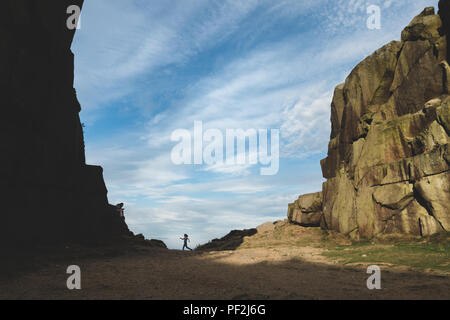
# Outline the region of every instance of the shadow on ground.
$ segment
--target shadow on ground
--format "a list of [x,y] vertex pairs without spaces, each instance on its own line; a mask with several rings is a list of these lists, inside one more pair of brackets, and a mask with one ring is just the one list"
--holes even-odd
[[[240,300],[253,299],[418,299],[450,299],[450,282],[448,276],[437,276],[407,271],[394,271],[382,268],[382,290],[373,291],[367,290],[366,281],[369,276],[364,268],[352,267],[308,262],[302,259],[287,257],[266,251],[245,250],[197,253],[173,251],[160,249],[141,248],[118,255],[114,253],[103,255],[78,257],[74,255],[58,260],[48,259],[46,265],[42,265],[35,271],[27,271],[15,276],[0,280],[0,299],[187,299],[236,299]],[[73,264],[79,265],[82,271],[82,291],[69,291],[66,287],[66,267]]]

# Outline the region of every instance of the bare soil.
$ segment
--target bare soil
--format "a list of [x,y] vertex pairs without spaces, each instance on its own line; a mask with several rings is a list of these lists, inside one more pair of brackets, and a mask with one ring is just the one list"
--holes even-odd
[[[0,299],[161,299],[165,300],[214,299],[233,299],[237,300],[256,299],[434,299],[450,299],[450,279],[447,273],[422,271],[403,266],[388,264],[381,264],[382,290],[369,290],[365,284],[370,275],[366,273],[368,262],[345,264],[324,255],[325,248],[317,247],[317,234],[302,228],[294,231],[303,234],[304,243],[289,245],[279,233],[267,231],[263,234],[243,239],[243,243],[236,250],[220,251],[203,251],[185,252],[155,248],[138,247],[117,252],[103,249],[93,249],[88,253],[67,254],[62,258],[56,258],[50,254],[46,257],[40,257],[33,267],[19,268],[21,273],[4,274],[0,279]],[[66,283],[68,276],[65,271],[69,265],[80,265],[82,275],[81,290],[67,290]],[[292,229],[282,232],[292,235]]]

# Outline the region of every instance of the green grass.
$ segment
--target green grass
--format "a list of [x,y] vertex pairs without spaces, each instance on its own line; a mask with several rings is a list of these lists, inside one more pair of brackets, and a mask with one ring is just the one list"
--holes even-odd
[[289,224],[281,224],[272,231],[244,238],[243,242],[236,250],[258,248],[274,249],[282,247],[287,248],[313,247],[323,249],[323,255],[342,264],[390,264],[396,266],[404,266],[422,270],[430,269],[450,274],[450,233],[446,233],[423,238],[411,236],[388,235],[378,239],[353,241],[344,235],[322,230],[318,228],[304,228]]
[[350,244],[352,245],[334,245],[325,241],[325,246],[328,250],[323,253],[326,256],[335,259],[344,264],[355,263],[387,263],[395,265],[407,266],[420,269],[430,269],[444,271],[450,273],[450,233],[422,239],[389,241],[378,241],[374,242],[366,241]]

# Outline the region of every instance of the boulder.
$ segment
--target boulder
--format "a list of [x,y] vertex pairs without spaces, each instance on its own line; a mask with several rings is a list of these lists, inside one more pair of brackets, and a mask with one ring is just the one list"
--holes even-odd
[[322,194],[320,191],[319,193],[309,194],[301,196],[293,203],[289,205],[288,212],[288,218],[291,223],[295,223],[303,226],[310,227],[319,227],[323,215],[322,208]]
[[273,222],[267,222],[257,227],[256,229],[258,233],[263,233],[270,232],[274,230],[275,230],[275,223]]
[[160,240],[153,239],[149,240],[146,240],[147,245],[154,248],[158,248],[167,249],[167,248],[166,244],[162,241]]
[[419,15],[415,17],[412,21],[403,31],[401,37],[402,41],[415,41],[423,39],[429,39],[436,40],[441,36],[439,31],[442,25],[441,18],[437,15],[435,15],[435,11],[434,7],[427,7]]

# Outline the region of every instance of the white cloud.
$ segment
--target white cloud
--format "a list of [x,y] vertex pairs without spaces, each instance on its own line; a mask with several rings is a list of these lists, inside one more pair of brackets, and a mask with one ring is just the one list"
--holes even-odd
[[202,0],[194,2],[176,1],[171,4],[169,9],[164,1],[152,1],[151,5],[143,3],[125,2],[121,0],[97,0],[86,2],[83,11],[83,27],[77,33],[73,47],[77,50],[76,61],[79,69],[75,81],[80,93],[80,98],[85,108],[99,107],[106,102],[116,99],[133,91],[133,84],[125,82],[157,68],[183,62],[189,57],[208,46],[211,41],[216,42],[227,37],[236,27],[239,22],[257,5],[257,1],[221,1],[213,5],[208,1]]
[[260,193],[266,191],[270,189],[270,187],[266,185],[252,185],[236,184],[236,185],[217,187],[219,188],[214,189],[214,192],[222,192],[238,194],[253,194]]
[[203,170],[205,171],[209,171],[217,173],[228,174],[232,175],[233,176],[242,176],[242,175],[246,176],[250,174],[250,172],[249,168],[253,166],[253,165],[248,164],[242,165],[233,164],[229,164],[225,162],[221,162],[214,164],[215,165],[208,166]]
[[[100,139],[93,135],[86,145],[89,163],[104,166],[110,201],[127,203],[127,220],[134,232],[143,232],[149,237],[166,239],[173,248],[177,244],[176,234],[192,233],[199,243],[225,234],[232,228],[253,227],[264,222],[284,217],[288,205],[301,193],[319,191],[322,181],[318,160],[312,166],[308,157],[325,154],[329,136],[331,95],[335,86],[341,82],[355,64],[385,43],[400,36],[400,31],[422,7],[438,2],[422,0],[412,3],[401,0],[276,1],[173,1],[168,8],[166,1],[150,1],[97,0],[86,2],[82,30],[78,32],[74,47],[76,54],[76,85],[83,107],[89,110],[83,115],[98,119],[110,111],[103,111],[102,106],[120,104],[127,95],[133,93],[129,109],[141,107],[150,113],[141,118],[139,127],[129,126],[122,131]],[[171,131],[181,128],[191,130],[196,120],[203,121],[204,129],[281,129],[281,154],[283,159],[278,176],[262,178],[252,166],[176,166],[171,163],[170,152],[174,144],[170,141]],[[365,6],[370,3],[383,5],[383,28],[376,32],[367,30]],[[208,70],[189,75],[188,80],[177,77],[178,70],[189,65],[195,57],[210,58],[215,54],[218,61],[208,63]],[[166,72],[169,77],[167,93],[177,95],[172,99],[152,95],[152,85],[160,83],[158,76]],[[286,29],[269,39],[270,30],[284,24]],[[303,30],[288,30],[296,19]],[[223,53],[221,45],[234,53]]]

